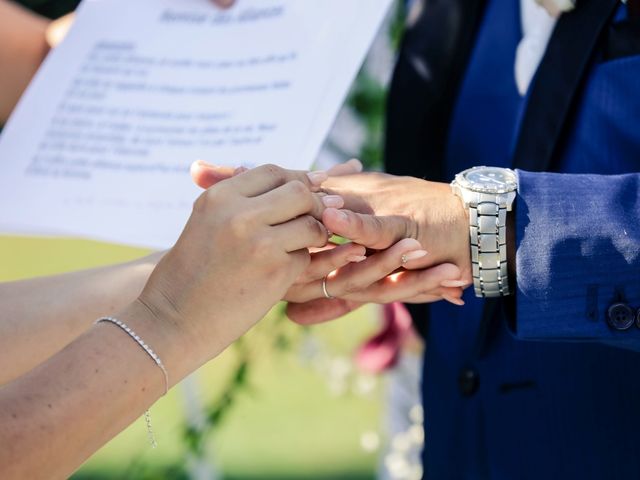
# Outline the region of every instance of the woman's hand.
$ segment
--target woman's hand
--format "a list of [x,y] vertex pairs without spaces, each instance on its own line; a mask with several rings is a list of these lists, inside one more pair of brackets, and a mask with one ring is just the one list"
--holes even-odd
[[[462,298],[463,287],[458,280],[462,273],[456,265],[447,263],[425,269],[411,270],[400,268],[402,261],[397,259],[398,252],[410,246],[411,239],[405,239],[387,250],[374,254],[361,264],[352,264],[329,275],[326,282],[327,291],[335,298],[328,299],[316,294],[313,298],[290,302],[287,306],[287,316],[296,323],[307,325],[325,322],[341,317],[367,303],[385,304],[399,301],[406,303],[429,303],[445,300],[456,305],[464,305]],[[394,262],[398,263],[398,270],[390,275],[383,272],[390,269]],[[322,292],[322,279],[314,287],[310,288],[310,293],[318,289]],[[446,286],[449,282],[455,286]],[[373,283],[371,278],[377,278]]]
[[[326,178],[326,174],[287,171],[274,166],[264,166],[229,179],[204,192],[195,203],[192,214],[178,242],[159,262],[138,299],[114,316],[124,323],[159,357],[166,368],[168,379],[144,349],[130,338],[127,332],[105,321],[94,325],[55,355],[0,389],[0,478],[66,478],[91,454],[135,419],[169,388],[218,353],[252,326],[280,299],[310,263],[309,247],[324,247],[327,241],[327,231],[318,220],[324,211],[323,203],[310,191]],[[59,318],[58,328],[65,327],[65,318]],[[104,314],[112,314],[106,305]]]
[[142,305],[150,313],[155,332],[162,335],[159,354],[165,349],[169,358],[180,358],[186,346],[197,364],[167,366],[178,370],[178,377],[216,355],[255,324],[281,298],[310,263],[308,248],[326,246],[328,235],[326,229],[317,219],[321,217],[324,207],[320,199],[310,191],[326,178],[326,174],[295,172],[267,165],[243,173],[218,184],[204,192],[195,203],[193,212],[178,242],[165,256],[152,274],[135,308],[139,314]]

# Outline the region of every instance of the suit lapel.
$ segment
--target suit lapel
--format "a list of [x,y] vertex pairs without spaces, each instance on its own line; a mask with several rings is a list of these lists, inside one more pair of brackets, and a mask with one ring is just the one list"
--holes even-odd
[[597,42],[604,28],[608,23],[618,3],[618,0],[583,0],[578,2],[576,9],[561,16],[555,28],[542,61],[532,84],[527,106],[521,125],[514,153],[514,168],[532,171],[544,171],[549,169],[563,130],[581,83],[587,71],[588,65],[594,54]]

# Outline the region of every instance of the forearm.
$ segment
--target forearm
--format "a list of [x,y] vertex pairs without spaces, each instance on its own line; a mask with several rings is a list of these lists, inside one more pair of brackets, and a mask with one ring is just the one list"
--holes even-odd
[[[85,460],[100,447],[137,418],[164,393],[165,383],[162,372],[145,352],[123,331],[111,324],[103,323],[93,327],[56,355],[21,378],[0,388],[0,466],[0,478],[66,478]],[[178,346],[185,346],[180,335],[169,331],[152,317],[139,305],[134,304],[118,316],[139,334],[161,358],[166,366],[173,384],[197,366],[194,355],[185,355]]]
[[46,31],[49,21],[42,17],[37,16],[7,0],[0,0],[0,73],[0,93],[0,125],[5,122],[21,95],[43,60],[48,50],[46,39]]
[[120,310],[137,298],[162,254],[156,253],[145,258],[124,264],[55,276],[34,279],[0,285],[0,364],[4,366],[0,374],[0,385],[14,379],[56,353],[88,329],[97,317],[111,315]]

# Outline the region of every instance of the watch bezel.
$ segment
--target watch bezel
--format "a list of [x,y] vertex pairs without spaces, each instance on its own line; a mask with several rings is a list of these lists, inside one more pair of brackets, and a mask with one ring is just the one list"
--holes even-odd
[[[512,169],[499,167],[481,166],[477,166],[465,170],[457,174],[455,178],[455,181],[461,188],[481,193],[498,194],[504,194],[513,192],[517,190],[517,175]],[[485,185],[474,182],[467,179],[467,174],[483,169],[502,170],[510,173],[514,178],[514,180],[506,182],[504,188],[497,185]]]

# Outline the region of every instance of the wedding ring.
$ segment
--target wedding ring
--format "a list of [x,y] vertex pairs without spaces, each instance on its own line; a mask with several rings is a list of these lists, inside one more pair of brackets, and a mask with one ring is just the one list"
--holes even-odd
[[328,291],[327,288],[327,277],[326,275],[323,279],[322,284],[322,290],[325,297],[325,298],[329,299],[333,299],[336,297],[331,296]]
[[408,263],[408,259],[406,254],[403,254],[401,257],[401,263],[403,267]]

